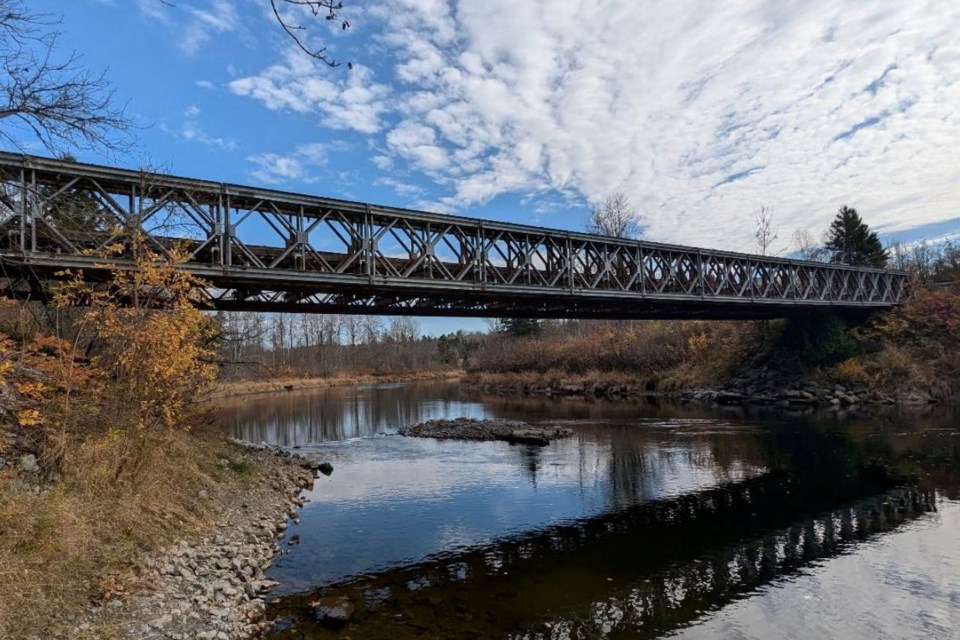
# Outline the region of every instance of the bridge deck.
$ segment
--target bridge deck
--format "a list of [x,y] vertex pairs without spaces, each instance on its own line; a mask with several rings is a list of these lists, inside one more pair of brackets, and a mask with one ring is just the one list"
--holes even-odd
[[0,152],[0,264],[8,293],[26,292],[64,268],[80,269],[90,279],[104,278],[109,269],[133,267],[126,257],[103,258],[103,251],[123,238],[108,229],[143,229],[157,254],[168,254],[176,243],[190,256],[183,266],[210,283],[210,306],[221,309],[463,316],[517,316],[571,318],[769,318],[824,307],[842,311],[863,311],[896,305],[909,293],[904,273],[758,256],[614,238],[410,210]]

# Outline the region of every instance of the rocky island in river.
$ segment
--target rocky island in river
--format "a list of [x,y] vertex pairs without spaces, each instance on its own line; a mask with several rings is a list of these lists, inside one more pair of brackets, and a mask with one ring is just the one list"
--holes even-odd
[[534,426],[521,421],[498,419],[474,419],[461,417],[453,419],[441,419],[431,420],[401,428],[399,432],[402,436],[442,439],[485,441],[497,440],[520,444],[546,445],[553,440],[569,437],[574,433],[570,429],[554,426]]

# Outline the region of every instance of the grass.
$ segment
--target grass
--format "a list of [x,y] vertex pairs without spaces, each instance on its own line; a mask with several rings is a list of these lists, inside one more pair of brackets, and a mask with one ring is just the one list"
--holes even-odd
[[401,374],[373,375],[346,375],[331,377],[307,377],[301,378],[289,377],[266,380],[250,380],[220,381],[212,392],[206,396],[210,399],[221,399],[242,396],[305,390],[329,387],[418,381],[423,380],[452,380],[461,378],[464,372],[457,370],[440,370],[436,371],[412,372]]
[[[240,459],[230,463],[233,474],[218,473],[217,461],[230,455],[229,447],[216,436],[179,432],[151,451],[135,482],[119,486],[111,482],[114,458],[132,443],[113,436],[73,443],[73,452],[67,459],[63,480],[41,494],[10,474],[0,477],[0,638],[50,638],[66,623],[55,615],[84,609],[91,601],[103,600],[137,586],[141,580],[135,568],[142,555],[209,528],[218,490],[231,481],[253,478],[256,466]],[[104,620],[105,628],[93,631],[91,637],[111,637],[110,621]],[[207,500],[200,499],[200,489],[207,489]]]
[[248,478],[254,476],[256,472],[256,466],[251,462],[244,460],[229,459],[229,466],[232,471],[238,475]]

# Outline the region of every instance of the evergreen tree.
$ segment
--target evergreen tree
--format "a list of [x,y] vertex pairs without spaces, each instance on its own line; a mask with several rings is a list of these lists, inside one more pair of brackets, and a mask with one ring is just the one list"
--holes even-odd
[[844,205],[839,210],[829,229],[826,247],[832,254],[832,261],[850,265],[881,268],[887,265],[888,253],[883,247],[876,233],[871,231],[861,218],[855,209]]
[[541,321],[535,319],[519,318],[505,318],[498,321],[498,332],[514,337],[521,337],[539,334],[543,329]]

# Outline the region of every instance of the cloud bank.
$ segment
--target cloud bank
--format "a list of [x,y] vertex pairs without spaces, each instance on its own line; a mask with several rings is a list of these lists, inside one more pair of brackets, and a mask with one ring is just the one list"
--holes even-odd
[[260,71],[234,80],[229,89],[276,111],[315,115],[320,127],[358,132],[369,139],[371,166],[386,182],[416,173],[439,207],[463,212],[508,193],[535,208],[537,196],[551,203],[576,193],[592,203],[617,190],[628,194],[645,214],[650,239],[744,250],[752,248],[753,216],[761,202],[774,207],[783,245],[795,228],[823,228],[841,204],[856,206],[871,224],[889,233],[960,216],[960,167],[955,150],[960,142],[960,4],[947,2],[865,3],[857,0],[796,2],[750,1],[731,6],[709,2],[642,3],[631,0],[525,0],[387,0],[363,11],[361,28],[337,45],[359,63],[351,73],[332,72],[288,53]]

